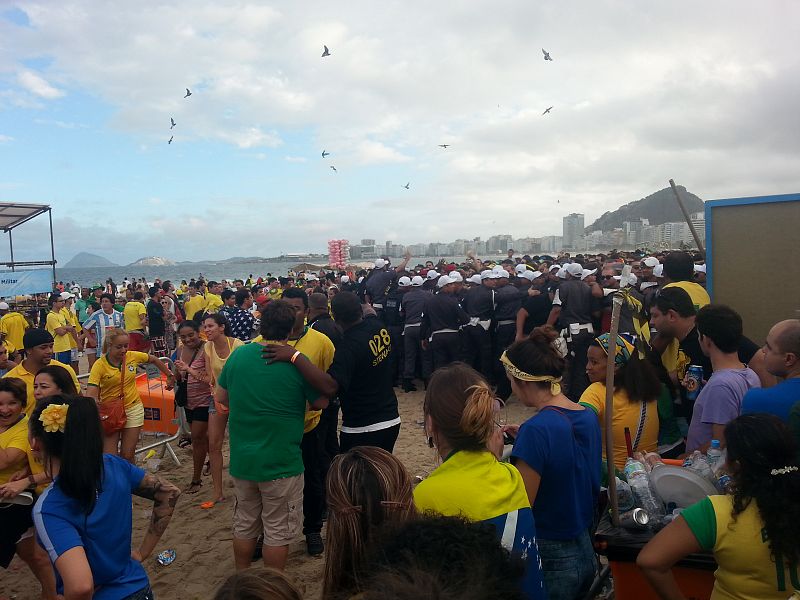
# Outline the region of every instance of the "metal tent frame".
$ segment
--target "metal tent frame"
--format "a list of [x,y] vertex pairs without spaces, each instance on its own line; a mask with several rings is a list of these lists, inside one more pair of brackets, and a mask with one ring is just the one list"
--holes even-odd
[[[13,203],[0,203],[0,228],[4,233],[8,233],[10,249],[10,262],[0,262],[0,264],[11,268],[12,273],[18,267],[41,266],[50,266],[52,270],[53,282],[56,282],[56,262],[54,248],[54,242],[52,216],[52,208],[48,205]],[[44,213],[48,213],[51,254],[51,261],[15,261],[13,243],[12,230]]]

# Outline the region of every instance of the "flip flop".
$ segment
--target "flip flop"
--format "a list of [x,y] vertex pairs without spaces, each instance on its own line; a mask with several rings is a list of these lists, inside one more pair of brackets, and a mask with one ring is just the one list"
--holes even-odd
[[198,480],[199,481],[191,481],[189,487],[188,485],[183,492],[193,494],[199,492],[202,485],[202,481]]
[[177,444],[179,448],[186,448],[186,447],[191,445],[191,438],[183,437],[185,438],[181,438]]
[[207,501],[200,504],[200,508],[206,510],[213,508],[216,504],[214,501]]

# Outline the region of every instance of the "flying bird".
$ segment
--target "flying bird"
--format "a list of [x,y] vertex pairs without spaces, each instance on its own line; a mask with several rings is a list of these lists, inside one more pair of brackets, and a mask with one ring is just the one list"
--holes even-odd
[[449,147],[451,145],[449,144],[439,144],[438,146],[445,149]]
[[321,56],[321,57],[325,57],[330,56],[330,53],[328,48],[325,44],[324,46],[324,50]]
[[410,189],[410,182],[408,182],[405,186],[401,186],[404,187],[406,189]]
[[336,168],[334,167],[336,166],[331,165],[330,168],[332,170],[335,172],[338,172]]
[[330,155],[330,153],[324,150],[322,152],[322,158],[325,158]]
[[542,113],[542,116],[546,114],[549,114],[553,107],[553,106],[549,107]]
[[168,139],[168,144],[171,144],[173,140],[174,136],[171,136],[169,140]]
[[549,52],[542,48],[542,50],[545,62],[546,61],[553,61],[553,59],[551,57]]
[[192,93],[189,88],[186,88],[186,93],[184,97],[185,98],[187,98],[192,95]]
[[170,129],[174,128],[176,125],[176,123],[173,118],[170,118],[170,120],[171,124]]

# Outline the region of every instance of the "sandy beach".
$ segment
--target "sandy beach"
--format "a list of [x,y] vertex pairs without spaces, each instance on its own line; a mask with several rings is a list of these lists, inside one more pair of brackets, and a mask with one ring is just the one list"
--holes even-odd
[[[181,496],[173,518],[156,551],[174,549],[178,557],[170,566],[160,566],[152,556],[144,563],[157,598],[166,599],[181,597],[185,600],[211,599],[219,585],[234,571],[231,538],[233,491],[227,487],[228,501],[206,511],[198,506],[211,496],[211,480],[206,476],[203,488],[198,494],[185,494]],[[424,392],[420,391],[406,394],[399,391],[398,396],[402,424],[399,438],[394,452],[404,463],[412,476],[429,474],[436,466],[435,450],[429,449],[425,443],[422,427],[416,423],[421,417]],[[311,557],[306,554],[304,538],[300,537],[291,547],[287,572],[305,587],[307,600],[320,598],[324,557]],[[39,587],[26,565],[15,557],[8,570],[0,574],[0,599],[35,600],[39,598]],[[173,447],[182,464],[179,468],[167,456],[161,463],[159,474],[184,489],[191,478],[191,450]],[[135,498],[133,504],[133,541],[135,548],[147,528],[151,506],[149,502]],[[521,423],[533,413],[513,399],[500,417],[508,423]]]

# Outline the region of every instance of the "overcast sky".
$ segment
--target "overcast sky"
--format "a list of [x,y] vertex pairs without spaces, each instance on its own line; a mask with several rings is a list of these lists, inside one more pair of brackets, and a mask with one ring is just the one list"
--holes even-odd
[[[31,3],[0,0],[0,201],[52,204],[58,258],[63,263],[83,249],[123,264],[151,253],[183,261],[325,250],[328,238],[392,240],[404,244],[508,233],[516,237],[560,234],[563,214],[583,211],[587,225],[602,213],[666,187],[669,177],[704,199],[797,192],[800,169],[800,1],[541,1],[530,0],[279,2],[45,0]],[[14,234],[17,258],[39,257],[47,244],[46,220],[24,226]],[[544,62],[541,47],[551,52],[553,62]],[[323,43],[332,56],[321,58]]]

